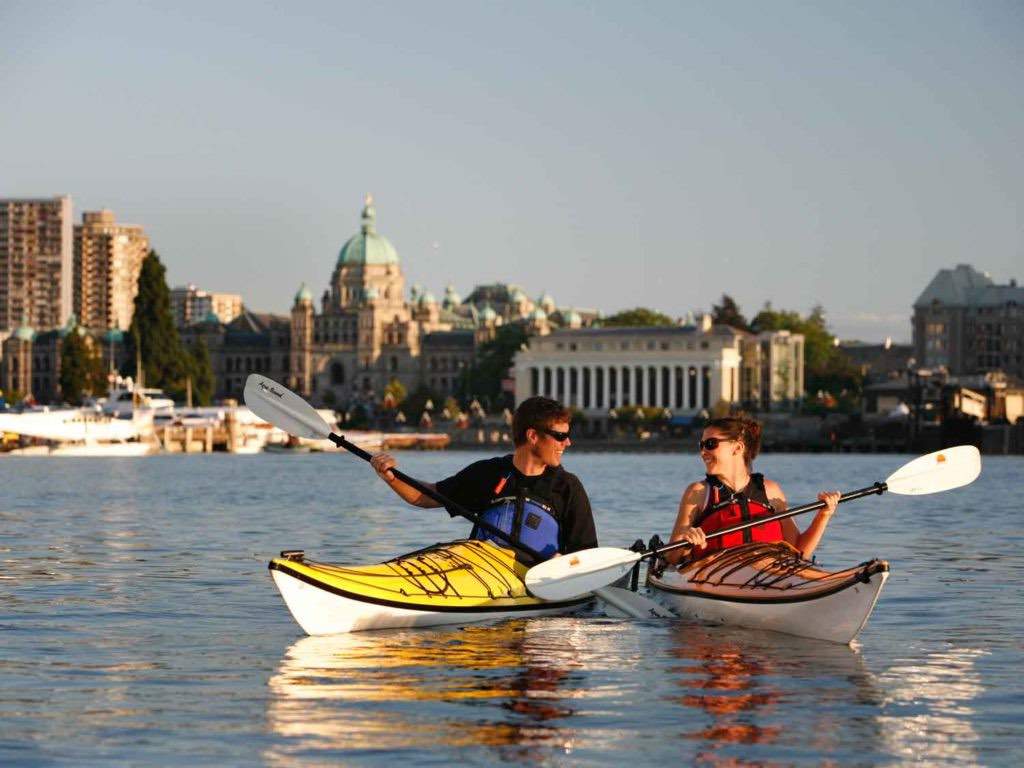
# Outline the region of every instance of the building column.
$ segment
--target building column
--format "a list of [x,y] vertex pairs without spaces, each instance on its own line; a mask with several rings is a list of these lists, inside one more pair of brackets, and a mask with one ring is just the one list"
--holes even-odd
[[602,382],[604,391],[603,404],[604,409],[610,409],[610,397],[611,393],[610,384],[609,366],[602,366],[603,371],[602,378]]

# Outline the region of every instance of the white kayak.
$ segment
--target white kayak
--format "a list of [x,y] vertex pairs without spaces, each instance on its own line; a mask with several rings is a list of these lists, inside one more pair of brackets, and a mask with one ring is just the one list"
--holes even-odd
[[876,559],[839,572],[827,572],[800,558],[796,549],[786,543],[774,543],[754,543],[711,553],[676,569],[670,566],[660,575],[648,574],[648,583],[653,596],[680,616],[709,622],[773,631],[849,645],[866,624],[889,574],[888,562]]

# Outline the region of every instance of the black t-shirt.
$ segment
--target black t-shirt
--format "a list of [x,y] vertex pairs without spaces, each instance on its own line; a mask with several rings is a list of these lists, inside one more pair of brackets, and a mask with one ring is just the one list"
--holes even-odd
[[[560,467],[547,467],[541,475],[525,476],[515,468],[510,455],[475,462],[454,475],[437,482],[436,487],[441,494],[473,512],[481,512],[491,507],[495,499],[516,495],[520,490],[526,495],[551,506],[559,523],[559,552],[564,554],[598,546],[595,525],[588,497],[578,477]],[[454,516],[458,513],[448,510]]]

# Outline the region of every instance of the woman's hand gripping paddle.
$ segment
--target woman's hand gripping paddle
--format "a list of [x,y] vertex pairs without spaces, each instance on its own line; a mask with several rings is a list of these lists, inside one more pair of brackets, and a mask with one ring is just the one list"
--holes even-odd
[[[368,462],[373,456],[334,432],[310,404],[298,395],[277,382],[259,374],[252,374],[247,378],[244,394],[245,403],[256,415],[292,435],[309,439],[327,439]],[[602,599],[628,615],[642,618],[660,614],[666,610],[656,603],[626,590],[606,586],[611,579],[593,589],[574,592],[573,598],[594,590]],[[443,495],[396,469],[391,469],[395,477],[507,542],[511,546],[537,561],[542,559],[539,553],[511,541],[509,536],[499,529],[488,524]]]
[[[691,545],[683,540],[652,551],[638,553],[629,550],[606,547],[585,550],[541,563],[527,571],[526,584],[532,593],[548,600],[563,600],[601,588],[626,574],[638,561]],[[842,495],[839,501],[843,502],[886,491],[903,495],[920,495],[940,492],[967,485],[977,478],[981,469],[980,454],[974,446],[964,445],[942,450],[917,458],[901,467],[884,482]],[[823,508],[826,503],[819,501],[715,532],[716,537]]]

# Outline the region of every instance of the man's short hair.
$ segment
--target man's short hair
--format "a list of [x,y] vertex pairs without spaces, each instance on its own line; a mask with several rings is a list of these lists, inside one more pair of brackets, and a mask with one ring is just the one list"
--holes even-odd
[[524,445],[527,441],[526,434],[528,429],[536,429],[550,426],[554,423],[561,421],[569,421],[571,416],[569,409],[556,400],[541,396],[534,396],[523,401],[514,412],[512,423],[513,441],[516,446]]

